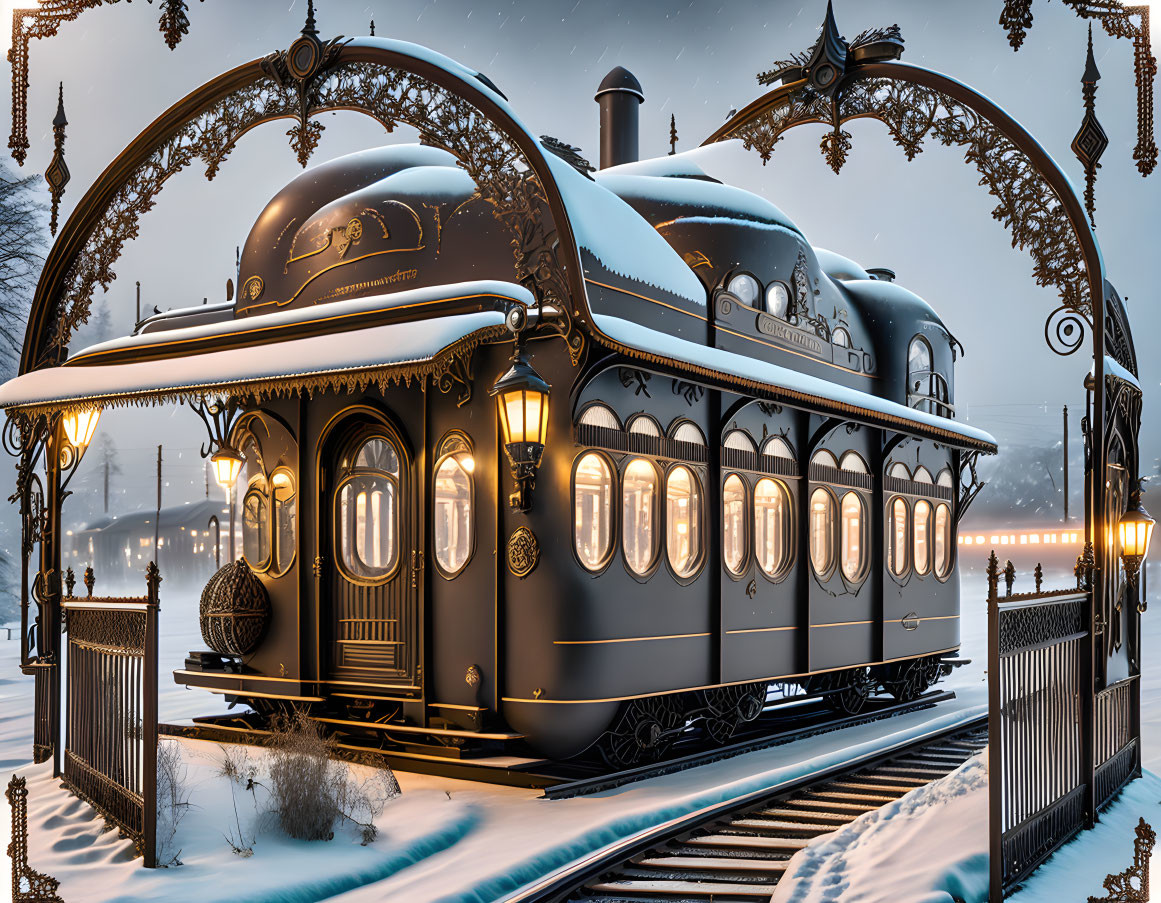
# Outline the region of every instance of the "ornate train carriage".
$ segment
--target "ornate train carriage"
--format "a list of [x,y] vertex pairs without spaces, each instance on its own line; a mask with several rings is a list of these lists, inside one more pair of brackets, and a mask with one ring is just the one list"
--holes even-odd
[[[595,175],[572,147],[531,137],[486,79],[428,51],[384,39],[357,39],[325,52],[297,78],[320,108],[350,108],[339,72],[345,63],[386,59],[466,97],[501,123],[529,168],[522,184],[536,189],[521,220],[514,187],[480,164],[435,122],[416,121],[431,145],[373,149],[314,167],[280,191],[252,227],[241,261],[237,302],[156,316],[131,336],[73,353],[60,369],[30,372],[2,388],[0,404],[27,413],[159,399],[193,400],[211,427],[216,465],[233,492],[243,568],[212,582],[202,615],[244,620],[246,630],[204,629],[217,648],[192,654],[174,679],[247,703],[260,712],[293,704],[338,727],[402,745],[525,738],[538,752],[563,758],[597,743],[617,763],[655,754],[694,717],[718,740],[758,713],[770,682],[799,683],[851,710],[877,685],[905,699],[925,690],[959,648],[955,524],[972,489],[960,480],[977,454],[996,450],[992,437],[953,419],[955,341],[928,304],[876,271],[812,247],[794,224],[769,202],[706,176],[692,154],[634,163],[629,152]],[[624,151],[641,89],[621,70],[602,86],[606,141]],[[547,209],[557,232],[543,232]]]

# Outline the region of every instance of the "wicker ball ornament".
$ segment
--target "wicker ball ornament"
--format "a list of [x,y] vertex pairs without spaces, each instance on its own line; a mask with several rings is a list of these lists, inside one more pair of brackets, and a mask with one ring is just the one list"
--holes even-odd
[[199,610],[200,627],[204,641],[213,651],[223,655],[242,656],[247,655],[256,649],[271,620],[271,605],[266,589],[244,560],[240,559],[223,567],[210,578],[202,592]]

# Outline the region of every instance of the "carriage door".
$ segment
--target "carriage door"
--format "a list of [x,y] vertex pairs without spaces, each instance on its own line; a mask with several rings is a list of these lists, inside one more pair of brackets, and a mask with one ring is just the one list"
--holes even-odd
[[414,524],[415,514],[408,460],[401,444],[387,427],[363,423],[338,448],[328,482],[332,567],[324,580],[329,580],[330,678],[403,688],[415,687],[416,662],[417,582],[413,577]]

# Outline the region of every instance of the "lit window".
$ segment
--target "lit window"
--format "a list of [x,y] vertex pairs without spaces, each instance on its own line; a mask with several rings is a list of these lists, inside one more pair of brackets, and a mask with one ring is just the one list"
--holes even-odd
[[[940,578],[945,577],[950,573],[951,555],[951,517],[950,508],[945,504],[940,504],[936,506],[934,529],[934,566],[935,572]],[[1034,540],[1039,537],[1032,536]]]
[[594,453],[587,453],[578,460],[575,473],[574,508],[574,540],[578,558],[587,569],[595,571],[604,565],[611,546],[611,509],[613,485],[611,470],[604,457]]
[[769,577],[779,577],[785,572],[790,562],[793,545],[791,518],[791,506],[787,489],[781,482],[765,477],[756,484],[754,492],[754,513],[755,549],[759,566]]
[[270,540],[268,506],[264,481],[256,480],[254,484],[247,492],[243,500],[242,519],[243,554],[248,565],[255,570],[263,570],[269,566]]
[[581,414],[578,420],[579,424],[587,425],[615,430],[621,430],[621,424],[615,413],[607,405],[597,403],[588,406]]
[[915,504],[914,513],[913,552],[914,568],[917,574],[924,575],[931,570],[930,540],[931,504],[924,500],[920,500]]
[[273,488],[275,542],[274,547],[274,562],[277,575],[285,574],[289,569],[294,559],[296,548],[296,482],[292,472],[285,468],[280,468],[274,471],[271,480]]
[[744,481],[736,474],[730,474],[723,483],[723,556],[726,567],[733,575],[740,575],[744,568],[746,545],[746,493]]
[[907,503],[902,497],[896,497],[891,504],[890,517],[891,540],[888,547],[890,569],[895,576],[900,577],[905,575],[907,568],[908,523],[909,511]]
[[846,329],[840,327],[833,330],[831,337],[832,344],[839,347],[847,348],[851,347],[851,341],[850,336]]
[[841,558],[843,574],[849,582],[856,582],[862,577],[866,561],[864,533],[863,501],[856,492],[847,492],[843,497],[841,505]]
[[727,286],[727,291],[734,295],[742,304],[752,307],[756,306],[757,301],[761,294],[761,288],[757,280],[751,274],[741,273],[731,278]]
[[622,498],[622,547],[626,563],[632,572],[642,575],[650,569],[654,559],[656,511],[658,490],[656,472],[652,464],[641,458],[634,458],[624,472]]
[[340,480],[339,503],[336,507],[338,519],[339,563],[349,576],[363,580],[376,580],[387,576],[395,569],[399,558],[398,526],[399,522],[398,504],[400,471],[399,454],[386,438],[372,438],[362,444],[354,457],[354,464],[346,466]]
[[459,444],[464,446],[464,450],[447,455],[437,467],[434,480],[433,507],[435,553],[436,563],[449,575],[457,574],[466,564],[471,554],[473,539],[472,532],[473,523],[471,473],[474,468],[474,461],[461,437]]
[[816,488],[811,496],[810,509],[810,554],[812,565],[816,574],[825,579],[833,569],[835,555],[834,540],[835,514],[835,501],[831,493],[822,488]]
[[676,466],[669,473],[666,486],[666,516],[667,550],[669,562],[675,574],[682,578],[691,576],[697,569],[700,559],[701,544],[700,540],[701,506],[699,483],[691,471],[683,466]]
[[790,294],[788,287],[783,282],[773,281],[766,288],[766,306],[767,312],[782,319],[786,319],[789,310]]

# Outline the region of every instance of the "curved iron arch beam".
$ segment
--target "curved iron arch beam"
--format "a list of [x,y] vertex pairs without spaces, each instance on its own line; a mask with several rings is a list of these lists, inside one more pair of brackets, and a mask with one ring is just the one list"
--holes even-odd
[[[222,74],[193,91],[155,120],[114,159],[79,201],[49,253],[30,309],[19,373],[62,363],[75,328],[87,319],[91,299],[98,285],[106,288],[117,277],[112,268],[126,240],[137,236],[140,220],[168,179],[200,158],[211,180],[238,139],[255,126],[280,119],[299,120],[288,133],[305,166],[323,128],[311,119],[326,111],[351,110],[372,116],[390,132],[400,121],[417,129],[425,141],[450,151],[472,177],[498,220],[510,229],[518,276],[532,288],[541,303],[552,302],[563,318],[559,326],[575,362],[583,355],[585,340],[572,321],[589,313],[577,241],[563,199],[537,139],[510,113],[501,95],[463,66],[413,51],[416,46],[381,38],[323,44],[325,60],[315,73],[299,83],[285,76],[285,53],[254,60]],[[431,104],[461,127],[457,142],[423,115]]]
[[[1037,280],[1042,284],[1055,284],[1061,292],[1063,304],[1049,318],[1065,315],[1078,328],[1081,316],[1091,326],[1096,367],[1103,373],[1106,307],[1109,303],[1102,252],[1071,182],[1049,154],[1027,130],[990,99],[961,82],[930,69],[901,62],[874,62],[859,64],[846,73],[834,103],[807,90],[805,79],[777,87],[746,106],[704,141],[703,145],[740,137],[747,148],[758,150],[765,162],[782,134],[795,126],[814,123],[829,126],[833,131],[823,139],[822,148],[833,168],[840,169],[850,145],[849,136],[841,130],[842,123],[857,118],[873,118],[887,123],[895,140],[911,160],[921,149],[922,138],[936,129],[935,109],[890,111],[901,118],[895,123],[887,122],[884,109],[874,107],[874,96],[860,97],[860,105],[844,111],[843,104],[850,101],[852,89],[876,84],[901,84],[933,92],[936,105],[948,100],[971,112],[992,128],[1029,162],[1032,174],[1044,183],[1061,206],[1084,270],[1082,287],[1077,285],[1076,274],[1050,272],[1047,257],[1037,261]],[[1020,247],[1047,236],[1035,231],[1026,238],[1014,232],[1013,245]],[[1048,343],[1058,353],[1072,353],[1082,344],[1071,339],[1060,348]],[[1010,230],[1014,225],[1015,211],[1001,217],[999,207],[996,214]],[[1069,248],[1044,248],[1044,254],[1054,251],[1067,262]],[[973,150],[969,147],[968,158],[978,166],[984,161],[972,158]],[[1000,196],[1001,208],[1015,199]],[[1015,192],[1020,186],[1007,186]],[[954,108],[947,111],[954,119]]]

